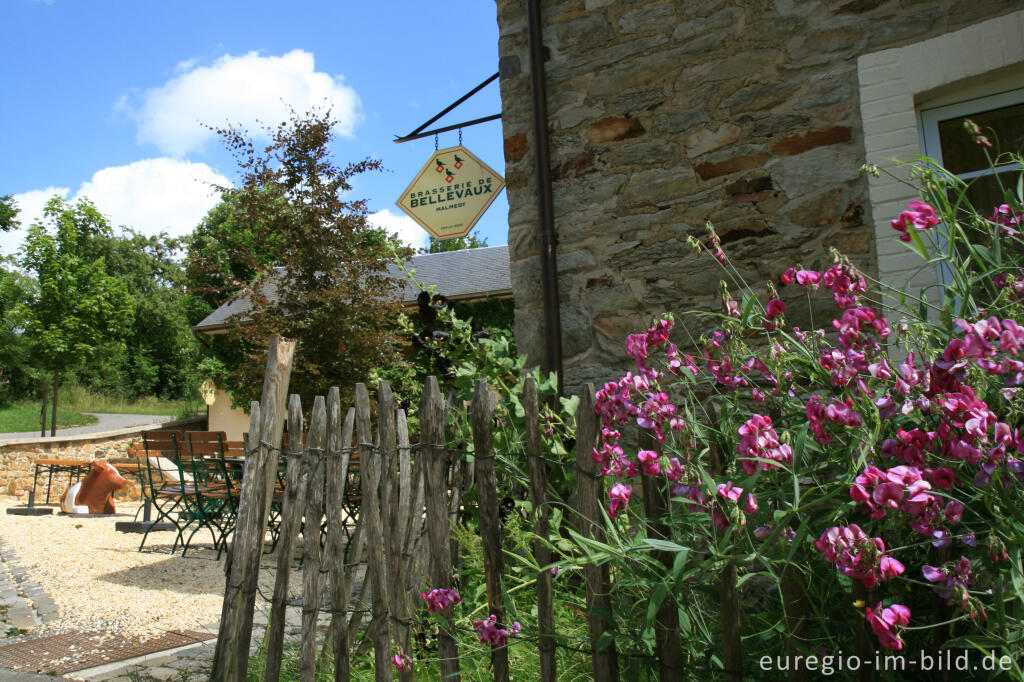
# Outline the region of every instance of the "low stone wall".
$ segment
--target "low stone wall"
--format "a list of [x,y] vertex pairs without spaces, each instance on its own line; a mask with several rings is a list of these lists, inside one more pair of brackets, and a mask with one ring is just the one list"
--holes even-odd
[[[141,433],[137,431],[131,434],[96,438],[82,437],[70,437],[66,440],[54,439],[31,441],[21,440],[13,443],[0,445],[0,490],[26,501],[33,484],[34,462],[39,459],[64,459],[87,460],[119,458],[129,456],[129,447],[141,441]],[[124,472],[130,484],[115,495],[115,499],[130,500],[140,500],[141,490],[137,477],[131,472]],[[57,501],[69,484],[69,473],[54,473],[51,490],[51,502]],[[45,502],[47,476],[45,471],[40,471],[37,503]]]
[[[142,432],[154,428],[188,430],[205,429],[205,417],[163,424],[159,427],[152,426],[61,438],[37,438],[0,441],[0,493],[5,493],[26,501],[33,486],[34,462],[40,459],[67,459],[87,461],[128,457],[141,452]],[[141,499],[142,491],[138,474],[133,471],[121,471],[130,484],[114,495],[115,500],[136,501]],[[57,502],[69,483],[69,475],[65,473],[55,473],[52,481],[50,502]],[[45,503],[47,477],[45,471],[40,471],[36,502]]]

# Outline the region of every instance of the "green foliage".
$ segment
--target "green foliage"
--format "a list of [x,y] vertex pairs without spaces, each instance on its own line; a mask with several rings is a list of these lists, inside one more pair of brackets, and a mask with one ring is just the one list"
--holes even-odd
[[387,258],[392,250],[393,238],[368,224],[366,201],[348,198],[355,176],[380,169],[379,161],[367,160],[340,166],[330,156],[333,122],[329,112],[313,112],[303,117],[296,115],[268,132],[272,141],[262,150],[256,148],[246,132],[230,126],[216,131],[233,154],[243,175],[238,188],[222,188],[225,207],[210,214],[191,239],[187,266],[189,291],[207,306],[217,305],[240,293],[252,303],[252,309],[229,320],[230,333],[213,339],[210,350],[227,371],[227,389],[239,405],[256,396],[262,384],[266,340],[273,332],[299,341],[290,386],[301,395],[324,394],[331,385],[349,387],[365,379],[370,368],[387,364],[396,357],[396,319],[400,309],[392,294],[397,283],[387,274]]
[[146,237],[127,228],[122,235],[102,238],[101,244],[108,272],[126,283],[134,302],[132,323],[123,343],[109,346],[78,373],[79,381],[99,391],[130,397],[157,395],[166,398],[193,397],[197,384],[195,369],[199,356],[198,342],[190,331],[188,299],[185,295],[184,269],[177,257],[180,242],[163,234]]
[[19,211],[13,199],[10,195],[0,196],[0,231],[9,231],[18,227],[17,215]]
[[432,236],[429,239],[428,253],[435,253],[455,251],[474,248],[478,248],[487,246],[487,240],[480,237],[478,232],[473,232],[464,237],[446,240],[438,240]]
[[22,328],[15,314],[16,309],[28,302],[33,297],[34,281],[12,268],[8,269],[0,260],[0,406],[4,405],[13,398],[26,395],[35,385],[35,375],[29,363],[31,349],[28,340],[22,333]]
[[[40,407],[38,403],[12,402],[0,408],[0,434],[25,432],[40,433]],[[57,417],[58,428],[67,428],[92,424],[98,420],[95,416],[80,413],[73,408],[65,407],[58,408]]]
[[72,206],[59,197],[53,197],[44,210],[44,222],[30,226],[21,253],[20,266],[35,277],[37,286],[31,298],[17,309],[17,315],[33,345],[33,361],[42,368],[55,372],[74,367],[94,356],[99,349],[121,342],[130,325],[133,301],[124,282],[108,272],[103,245],[112,233],[106,219],[84,198]]

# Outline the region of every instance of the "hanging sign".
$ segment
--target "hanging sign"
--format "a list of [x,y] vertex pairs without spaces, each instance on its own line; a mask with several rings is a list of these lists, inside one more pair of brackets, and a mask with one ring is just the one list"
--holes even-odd
[[459,145],[434,152],[421,170],[396,203],[407,214],[439,241],[466,236],[504,187],[504,179],[497,173],[463,146]]

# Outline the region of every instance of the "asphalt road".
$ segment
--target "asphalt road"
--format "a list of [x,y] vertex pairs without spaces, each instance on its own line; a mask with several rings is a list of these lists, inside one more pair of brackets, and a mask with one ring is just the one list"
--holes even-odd
[[[175,416],[123,414],[95,413],[86,413],[95,415],[99,421],[89,425],[63,429],[58,428],[56,432],[57,437],[95,433],[110,431],[137,426],[141,426],[174,420]],[[29,432],[0,433],[0,440],[27,438],[39,438],[40,430]],[[49,436],[49,428],[46,429],[47,436]]]

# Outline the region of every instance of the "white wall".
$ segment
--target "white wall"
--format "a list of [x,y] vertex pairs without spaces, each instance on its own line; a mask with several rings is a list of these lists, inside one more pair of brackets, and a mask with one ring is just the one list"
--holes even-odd
[[[1007,78],[1014,78],[1024,64],[1024,14],[1024,10],[917,43],[864,55],[858,58],[861,107],[867,163],[895,170],[894,158],[909,160],[913,154],[923,154],[918,115],[919,106],[961,100],[997,92]],[[918,198],[913,189],[890,177],[869,178],[869,192],[875,229],[879,276],[881,280],[915,294],[938,283],[937,267],[918,271],[922,261],[899,242],[890,223],[910,202]],[[935,304],[939,297],[930,294],[929,301]],[[904,178],[907,174],[906,169],[897,172]]]
[[231,408],[231,396],[222,390],[217,388],[214,404],[209,407],[209,422],[208,429],[212,431],[224,431],[228,441],[243,441],[243,433],[247,432],[249,427],[249,414],[241,409]]

